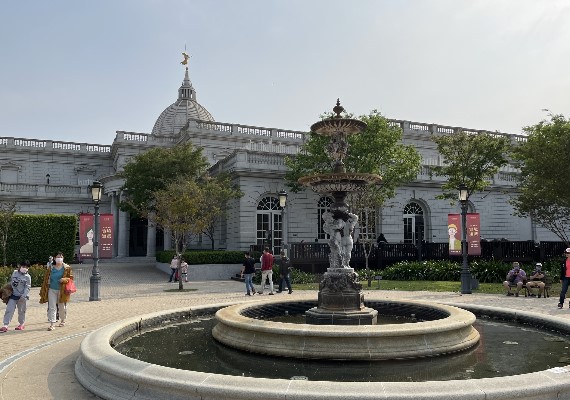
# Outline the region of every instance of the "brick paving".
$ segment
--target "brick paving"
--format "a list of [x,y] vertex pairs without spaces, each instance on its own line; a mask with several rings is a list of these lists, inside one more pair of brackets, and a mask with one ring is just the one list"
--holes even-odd
[[[178,288],[178,284],[167,283],[168,275],[158,270],[147,259],[133,262],[101,263],[101,301],[89,302],[89,280],[92,266],[88,264],[74,265],[73,269],[78,289],[68,306],[68,317],[66,325],[49,333],[46,313],[47,305],[39,305],[39,288],[32,288],[26,320],[26,329],[20,332],[14,330],[17,321],[15,316],[8,332],[0,334],[0,400],[22,397],[22,389],[26,392],[25,399],[48,399],[69,400],[94,399],[93,395],[83,389],[74,376],[73,369],[81,341],[86,334],[112,322],[136,315],[175,308],[234,301],[256,301],[275,297],[245,296],[243,283],[230,280],[224,281],[190,282],[184,286],[197,291],[181,292],[165,290]],[[426,300],[453,303],[466,303],[525,310],[570,319],[570,311],[567,306],[564,310],[557,309],[557,297],[543,299],[481,294],[463,295],[456,293],[381,291],[374,291],[375,297],[382,298]],[[302,295],[303,291],[296,290],[291,296]]]

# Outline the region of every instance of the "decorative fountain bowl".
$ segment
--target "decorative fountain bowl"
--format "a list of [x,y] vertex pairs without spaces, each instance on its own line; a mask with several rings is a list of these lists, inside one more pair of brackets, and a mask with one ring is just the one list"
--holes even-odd
[[[367,125],[363,122],[358,120],[343,118],[332,118],[320,121],[316,123],[311,126],[311,130],[318,133],[322,135],[330,136],[334,136],[340,133],[349,134],[353,134],[358,133],[365,129]],[[338,100],[336,105],[339,106]]]
[[415,358],[447,354],[465,350],[477,344],[481,335],[472,326],[476,319],[473,313],[458,308],[440,304],[424,304],[412,301],[379,301],[378,305],[385,309],[403,308],[432,316],[432,320],[415,323],[376,325],[321,325],[301,324],[277,322],[252,318],[263,308],[284,308],[298,304],[298,300],[285,301],[281,300],[256,304],[247,303],[234,305],[217,311],[216,318],[218,323],[211,332],[214,338],[225,345],[245,351],[269,355],[305,359],[354,360],[381,360]]
[[361,173],[336,172],[334,173],[330,173],[318,174],[302,177],[297,181],[303,185],[311,187],[314,192],[321,193],[348,192],[359,192],[364,190],[368,184],[380,184],[382,180],[380,176],[375,174]]

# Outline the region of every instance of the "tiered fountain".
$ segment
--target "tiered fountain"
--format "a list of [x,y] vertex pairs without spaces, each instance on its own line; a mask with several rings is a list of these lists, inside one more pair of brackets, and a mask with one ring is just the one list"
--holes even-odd
[[344,110],[338,99],[333,111],[336,115],[332,118],[323,120],[312,125],[310,130],[320,135],[330,136],[330,141],[326,149],[327,154],[333,163],[333,172],[302,177],[299,181],[303,185],[311,187],[316,193],[331,194],[335,200],[328,211],[323,214],[324,229],[330,236],[329,242],[330,250],[329,261],[330,265],[320,284],[318,298],[318,306],[305,312],[307,324],[332,325],[376,325],[378,311],[364,306],[364,299],[357,273],[349,266],[353,244],[353,230],[358,221],[358,216],[349,212],[349,208],[345,201],[348,192],[363,191],[367,185],[381,183],[380,175],[359,173],[347,173],[344,163],[349,147],[348,135],[357,134],[366,128],[366,123],[354,119],[342,118],[341,114]]
[[[219,322],[212,331],[214,338],[228,346],[251,352],[289,357],[319,359],[351,359],[355,360],[372,359],[378,360],[432,356],[460,351],[474,346],[479,340],[479,333],[472,327],[475,317],[472,313],[457,308],[434,304],[428,306],[403,302],[387,301],[377,303],[377,309],[366,307],[358,275],[350,265],[353,242],[352,236],[358,217],[350,212],[345,200],[348,193],[362,191],[368,185],[381,183],[380,175],[347,172],[344,163],[349,147],[348,137],[365,129],[367,124],[358,120],[342,118],[340,114],[344,111],[338,100],[334,110],[335,116],[312,125],[311,130],[321,135],[331,136],[326,151],[333,164],[333,172],[302,177],[298,181],[319,193],[333,195],[334,201],[329,212],[323,213],[324,229],[330,236],[330,265],[320,284],[317,306],[307,310],[305,314],[305,324],[287,324],[254,318],[264,312],[263,305],[247,303],[234,305],[218,311],[216,317]],[[388,315],[402,314],[402,309],[431,316],[421,323],[377,325],[378,306]],[[292,308],[297,300],[277,300],[272,302],[278,308],[288,303]]]

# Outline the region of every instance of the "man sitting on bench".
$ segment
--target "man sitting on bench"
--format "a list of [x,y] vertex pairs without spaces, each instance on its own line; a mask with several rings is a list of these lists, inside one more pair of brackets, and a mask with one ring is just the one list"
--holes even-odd
[[532,288],[539,288],[538,298],[541,298],[544,293],[545,284],[544,279],[545,281],[545,274],[541,271],[542,265],[541,263],[536,263],[535,270],[531,273],[530,278],[526,286],[530,297],[535,297],[535,295],[532,291]]
[[521,269],[518,262],[513,262],[513,267],[508,273],[506,279],[503,283],[504,286],[507,291],[507,296],[513,296],[513,293],[511,291],[511,285],[516,287],[516,291],[515,296],[518,297],[519,293],[523,286],[524,282],[526,279],[526,275],[525,271]]

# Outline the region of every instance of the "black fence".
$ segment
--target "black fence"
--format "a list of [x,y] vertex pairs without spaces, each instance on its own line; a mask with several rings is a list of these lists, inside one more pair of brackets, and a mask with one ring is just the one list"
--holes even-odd
[[[561,258],[567,245],[563,242],[544,242],[536,243],[532,241],[481,241],[481,256],[469,256],[470,260],[482,259],[487,260],[497,260],[507,262],[517,261],[522,262],[535,262]],[[461,256],[450,256],[448,243],[423,243],[416,245],[409,243],[388,244],[384,243],[379,246],[375,244],[368,259],[370,269],[382,269],[388,266],[401,261],[444,260],[444,259],[461,260]],[[291,243],[288,248],[292,266],[308,272],[317,273],[325,272],[328,267],[329,246],[325,243]],[[366,259],[363,245],[356,243],[353,249],[351,260],[351,266],[359,269],[365,267]],[[257,252],[262,251],[262,246],[251,245],[250,251]]]

